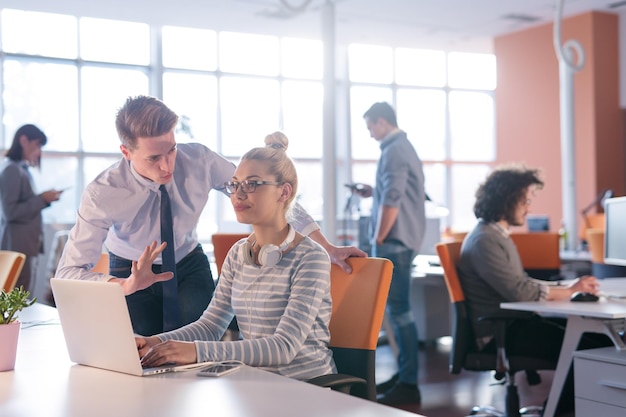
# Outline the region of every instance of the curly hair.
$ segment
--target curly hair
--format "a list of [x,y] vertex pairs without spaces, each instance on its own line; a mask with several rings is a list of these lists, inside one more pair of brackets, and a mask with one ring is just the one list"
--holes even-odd
[[476,199],[474,206],[474,213],[477,218],[481,218],[488,222],[493,222],[504,220],[512,224],[515,222],[515,212],[518,204],[526,199],[526,194],[528,187],[533,186],[539,189],[543,188],[544,183],[540,177],[540,170],[527,168],[523,165],[508,165],[498,167],[488,175],[484,183],[480,185],[475,195]]

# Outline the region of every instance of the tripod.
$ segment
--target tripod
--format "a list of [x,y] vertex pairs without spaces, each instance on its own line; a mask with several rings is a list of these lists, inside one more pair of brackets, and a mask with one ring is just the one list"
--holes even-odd
[[[344,208],[343,223],[343,245],[346,246],[357,243],[358,241],[358,223],[352,226],[355,231],[355,236],[351,236],[348,232],[351,220],[353,221],[352,217],[353,213],[353,210],[356,206],[357,214],[361,211],[358,202],[360,197],[355,193],[353,188],[350,188],[347,194],[346,204]],[[352,239],[348,238],[352,237]]]

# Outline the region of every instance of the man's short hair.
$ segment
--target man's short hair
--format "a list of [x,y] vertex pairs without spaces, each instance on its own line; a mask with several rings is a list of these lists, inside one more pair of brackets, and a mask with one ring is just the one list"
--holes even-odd
[[507,165],[496,168],[489,174],[484,183],[481,184],[475,194],[476,198],[474,206],[474,213],[477,218],[481,218],[488,222],[496,222],[504,219],[511,224],[515,222],[515,212],[519,203],[525,200],[528,187],[535,186],[540,189],[544,184],[540,177],[540,170],[527,168],[523,165]]
[[135,149],[138,138],[158,137],[168,133],[174,129],[178,121],[178,116],[161,101],[155,97],[147,96],[128,97],[126,102],[118,111],[116,117],[116,128],[120,139],[123,144],[130,149]]
[[376,102],[364,113],[363,118],[367,119],[373,122],[375,122],[380,118],[384,119],[387,123],[394,127],[398,127],[397,121],[396,114],[394,110],[389,103],[385,102]]

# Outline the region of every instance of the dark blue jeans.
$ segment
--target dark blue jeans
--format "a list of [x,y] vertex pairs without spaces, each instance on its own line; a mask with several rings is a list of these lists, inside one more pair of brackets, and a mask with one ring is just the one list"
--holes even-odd
[[[198,319],[206,308],[212,297],[215,287],[210,268],[209,262],[200,244],[193,251],[176,264],[178,287],[178,296],[181,320],[183,325],[190,323]],[[162,283],[158,282],[144,290],[138,291],[126,297],[128,307],[134,332],[140,335],[149,336],[163,332],[162,291]],[[121,278],[126,278],[130,275],[131,261],[110,253],[110,275]],[[152,265],[153,273],[161,273],[161,265]]]
[[392,261],[394,265],[392,278],[386,308],[386,313],[392,327],[398,347],[398,370],[400,383],[417,384],[418,380],[418,334],[410,304],[410,290],[412,263],[417,253],[398,242],[386,242],[381,245],[375,245],[372,249],[372,256],[386,258]]

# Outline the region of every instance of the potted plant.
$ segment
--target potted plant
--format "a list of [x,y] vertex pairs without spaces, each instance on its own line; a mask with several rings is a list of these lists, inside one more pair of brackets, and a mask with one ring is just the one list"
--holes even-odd
[[17,349],[17,345],[20,327],[20,323],[17,319],[18,314],[22,309],[30,306],[36,302],[36,298],[29,299],[30,293],[21,286],[8,292],[0,291],[0,371],[6,371],[14,369]]

